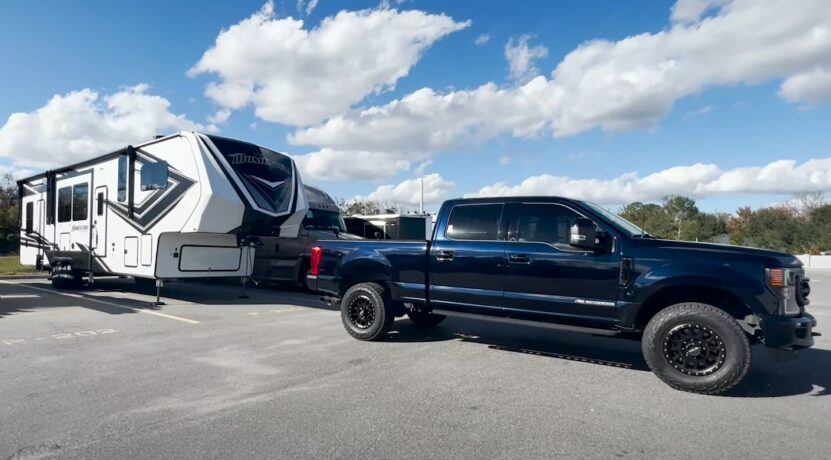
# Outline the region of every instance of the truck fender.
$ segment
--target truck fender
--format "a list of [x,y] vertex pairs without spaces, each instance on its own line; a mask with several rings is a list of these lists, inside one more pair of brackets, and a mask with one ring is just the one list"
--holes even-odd
[[739,271],[723,267],[701,266],[687,267],[684,271],[675,267],[661,267],[640,275],[624,292],[624,298],[629,305],[638,305],[637,309],[629,309],[620,321],[625,324],[633,324],[641,308],[655,296],[664,293],[674,288],[685,289],[695,288],[714,289],[725,293],[742,303],[735,307],[745,307],[755,313],[765,313],[765,307],[761,299],[766,293],[762,284]]
[[388,259],[377,251],[365,251],[361,250],[345,255],[341,262],[338,274],[341,280],[340,289],[340,294],[343,295],[348,288],[355,284],[363,282],[380,282],[385,284],[394,279],[393,274],[394,271]]

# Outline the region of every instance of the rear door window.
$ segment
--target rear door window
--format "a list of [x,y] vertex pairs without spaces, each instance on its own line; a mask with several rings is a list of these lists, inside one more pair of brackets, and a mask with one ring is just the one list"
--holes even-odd
[[446,237],[456,240],[477,240],[481,241],[498,240],[503,208],[503,204],[469,204],[467,205],[457,205],[452,209],[445,234]]

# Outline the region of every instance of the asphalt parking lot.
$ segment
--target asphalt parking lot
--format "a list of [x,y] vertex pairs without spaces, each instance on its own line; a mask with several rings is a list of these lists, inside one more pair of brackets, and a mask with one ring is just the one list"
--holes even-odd
[[637,342],[451,318],[426,334],[402,318],[387,341],[366,343],[351,339],[342,328],[338,311],[320,304],[314,295],[263,289],[249,290],[250,299],[239,300],[236,286],[182,283],[166,286],[164,306],[151,306],[152,295],[127,279],[99,279],[94,288],[67,294],[54,292],[46,280],[4,280],[0,288],[0,458],[175,458],[400,457],[409,458],[492,457],[829,458],[831,443],[831,272],[811,272],[813,283],[811,312],[819,319],[817,347],[781,363],[755,346],[754,363],[746,381],[726,396],[701,396],[670,390],[647,370]]

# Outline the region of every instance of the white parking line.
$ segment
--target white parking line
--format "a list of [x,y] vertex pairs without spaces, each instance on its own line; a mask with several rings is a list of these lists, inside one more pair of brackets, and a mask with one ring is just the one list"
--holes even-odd
[[[108,306],[156,316],[179,321],[191,324],[200,324],[200,321],[182,317],[167,314],[152,310],[149,310],[121,305],[106,301],[97,299],[93,297],[77,294],[61,292],[54,290],[38,287],[26,285],[17,285],[22,287],[48,293],[74,298],[81,298],[92,302],[96,302]],[[18,284],[3,280],[0,280],[0,283],[12,285],[16,285]]]
[[36,294],[8,294],[6,295],[0,295],[0,300],[7,299],[18,299],[35,298],[39,298],[40,296]]

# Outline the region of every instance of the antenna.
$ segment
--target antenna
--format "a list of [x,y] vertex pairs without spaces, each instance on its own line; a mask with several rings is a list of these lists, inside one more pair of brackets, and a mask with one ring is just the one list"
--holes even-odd
[[420,179],[421,188],[420,203],[419,213],[424,215],[424,178],[423,175]]

